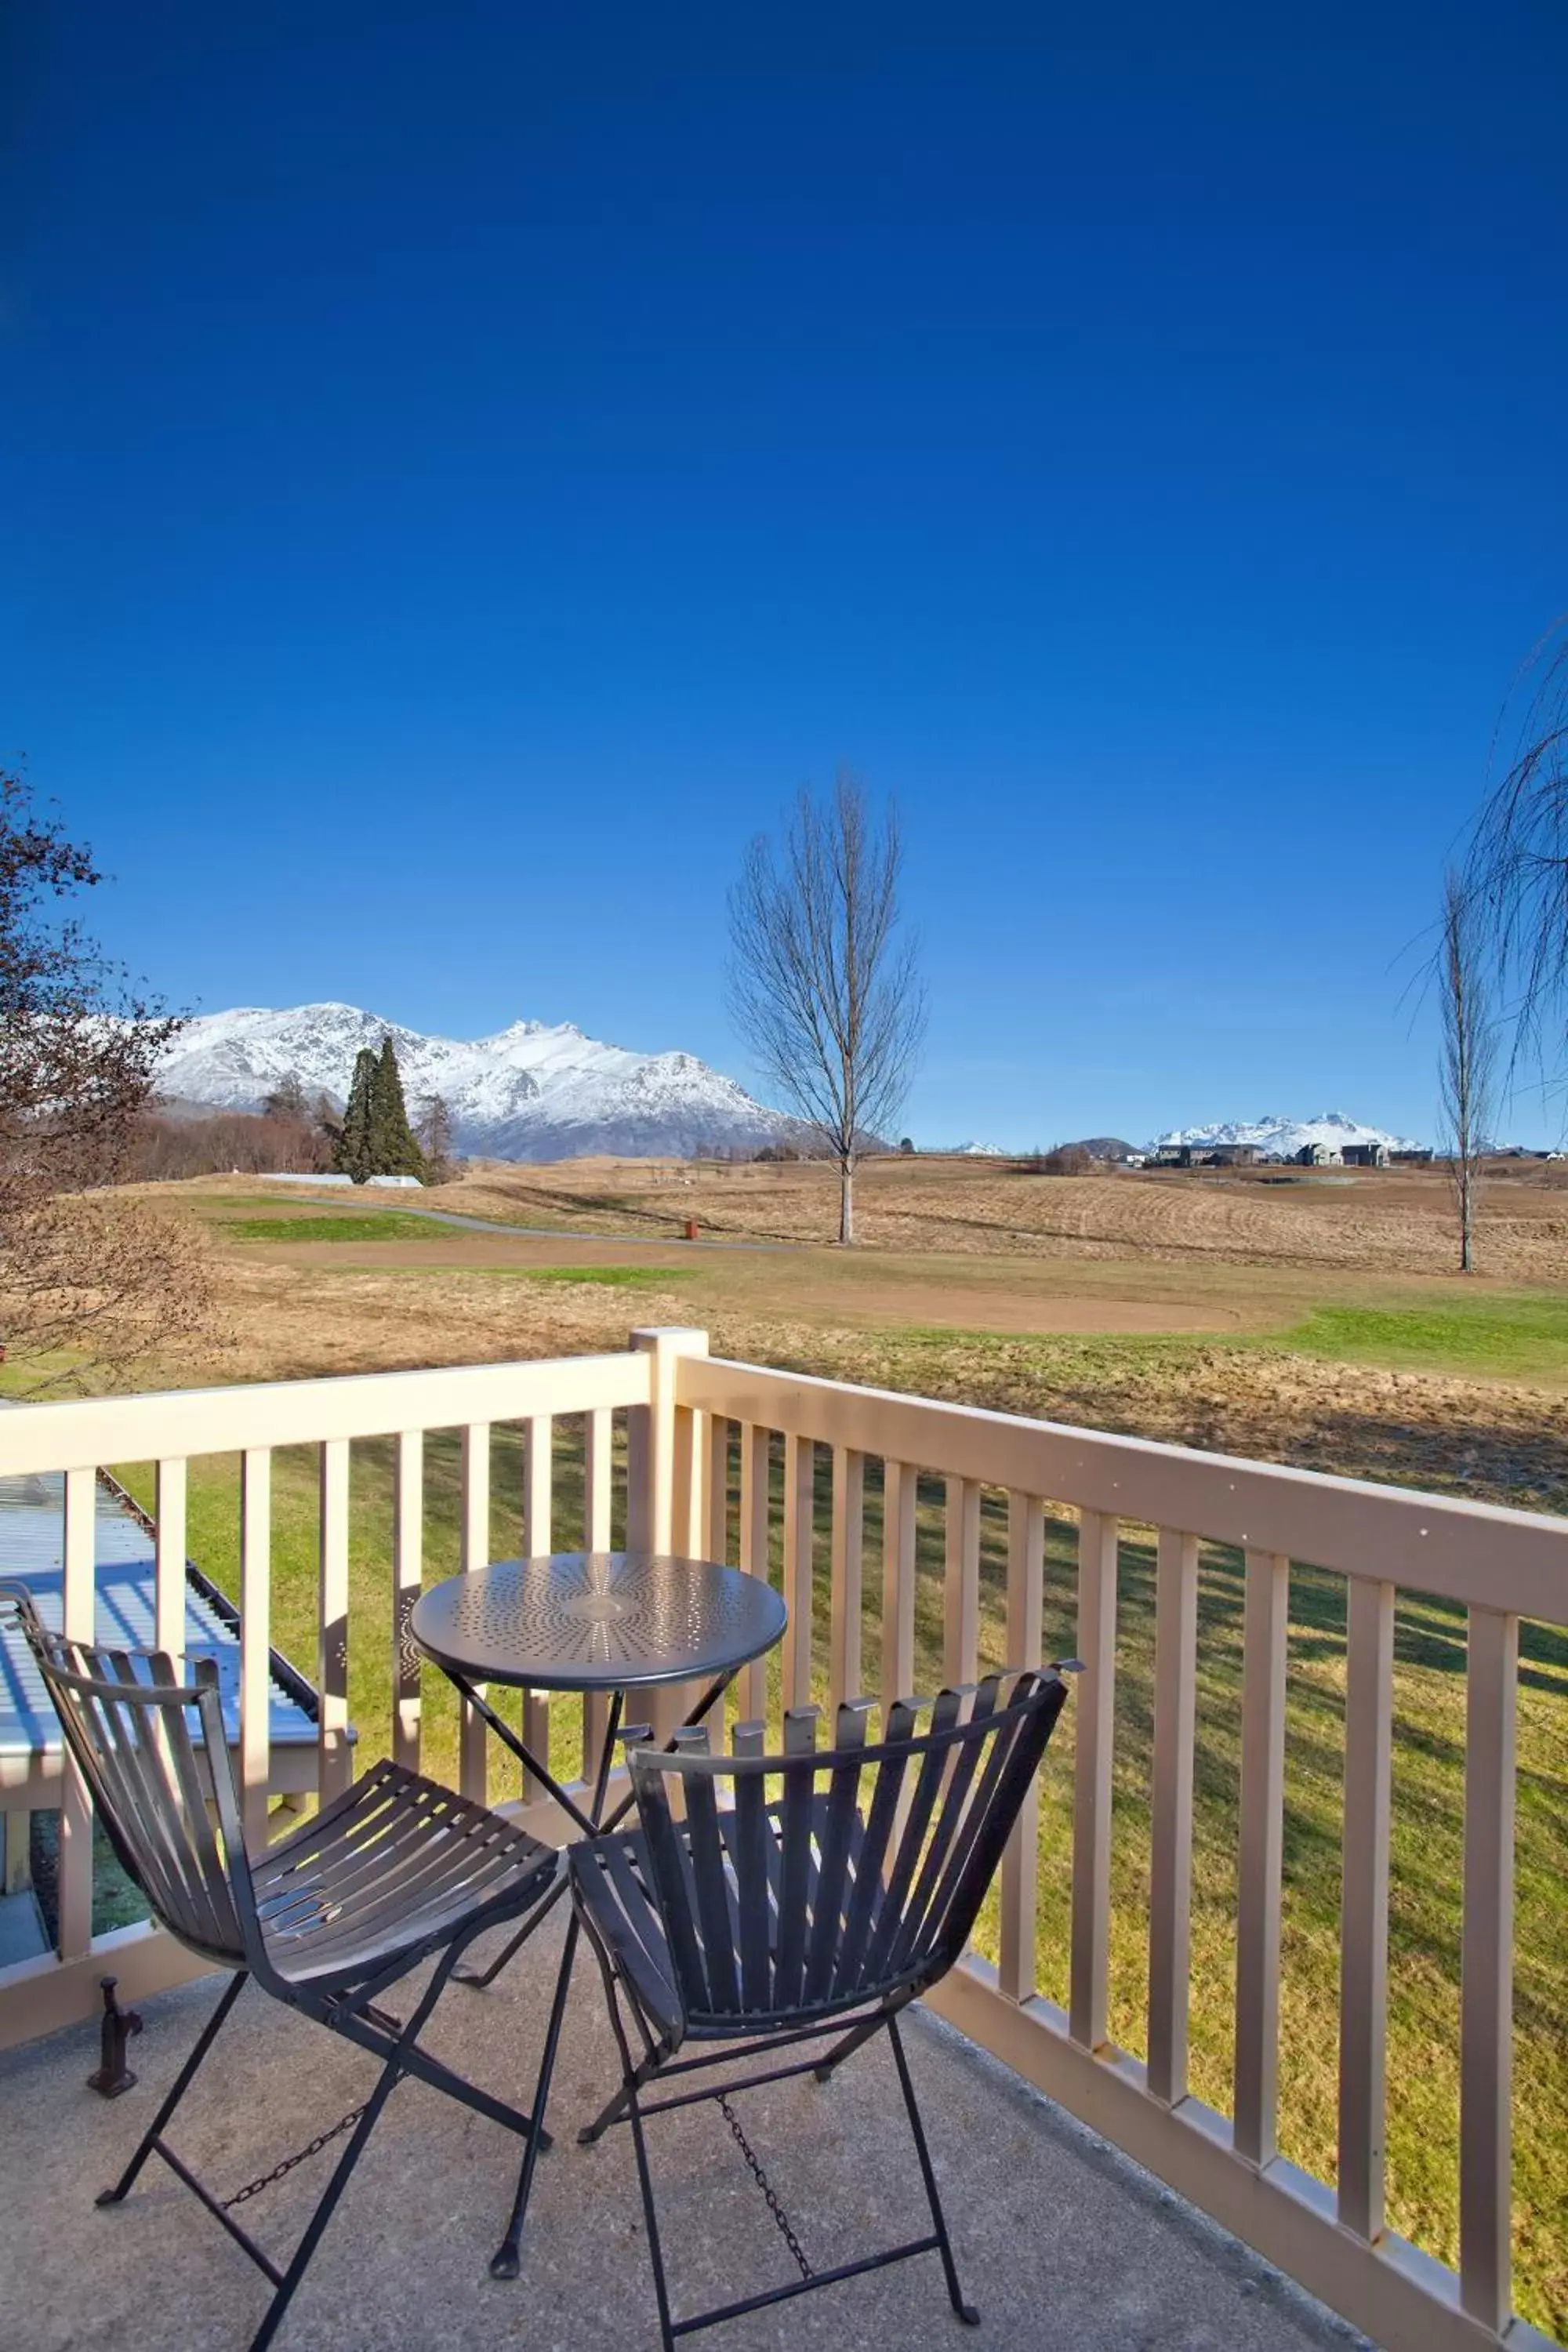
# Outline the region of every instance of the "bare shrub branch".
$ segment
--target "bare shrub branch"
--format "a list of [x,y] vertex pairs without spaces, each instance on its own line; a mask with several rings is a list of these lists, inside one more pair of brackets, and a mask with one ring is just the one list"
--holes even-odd
[[204,1256],[193,1235],[143,1204],[104,1199],[100,1192],[131,1173],[158,1065],[181,1020],[132,988],[121,968],[106,960],[63,904],[100,881],[89,850],[68,840],[54,817],[37,814],[24,779],[0,773],[0,1336],[33,1353],[68,1348],[87,1365],[107,1371],[192,1334],[209,1304]]

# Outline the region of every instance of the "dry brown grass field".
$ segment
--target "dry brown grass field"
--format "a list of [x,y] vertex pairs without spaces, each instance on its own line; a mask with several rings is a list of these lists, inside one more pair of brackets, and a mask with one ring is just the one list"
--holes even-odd
[[[1445,1175],[1433,1171],[1197,1171],[1064,1178],[1014,1171],[1005,1161],[892,1157],[866,1163],[857,1184],[860,1247],[922,1254],[1212,1262],[1446,1274],[1454,1263],[1452,1213]],[[832,1174],[819,1164],[748,1165],[587,1160],[550,1167],[478,1166],[442,1195],[443,1203],[505,1220],[676,1237],[689,1217],[713,1237],[818,1242],[832,1234]],[[1558,1164],[1521,1163],[1523,1172],[1500,1174],[1490,1182],[1483,1209],[1485,1262],[1492,1275],[1520,1283],[1568,1276],[1568,1185]]]
[[[864,1242],[850,1252],[832,1246],[834,1178],[823,1165],[738,1168],[595,1160],[537,1168],[486,1164],[434,1194],[317,1192],[239,1176],[146,1189],[209,1233],[228,1337],[156,1376],[233,1380],[550,1353],[621,1344],[631,1322],[696,1321],[731,1355],[1316,1467],[1465,1491],[1539,1508],[1568,1508],[1568,1194],[1542,1166],[1493,1182],[1482,1218],[1479,1277],[1454,1274],[1454,1221],[1443,1176],[1373,1171],[1293,1184],[1248,1174],[1058,1179],[1018,1174],[982,1160],[872,1161],[860,1184]],[[485,1221],[481,1229],[408,1216],[409,1207]]]

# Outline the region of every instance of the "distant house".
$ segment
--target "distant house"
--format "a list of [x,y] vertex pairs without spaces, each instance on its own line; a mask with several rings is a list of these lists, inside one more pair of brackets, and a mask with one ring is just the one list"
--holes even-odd
[[1342,1163],[1349,1167],[1386,1168],[1390,1162],[1390,1153],[1388,1145],[1379,1142],[1347,1145],[1342,1150]]
[[1204,1164],[1220,1167],[1248,1167],[1258,1164],[1261,1155],[1259,1146],[1250,1143],[1232,1142],[1214,1145],[1204,1154]]
[[1390,1151],[1388,1157],[1390,1164],[1397,1166],[1426,1166],[1431,1164],[1434,1155],[1431,1148],[1396,1149]]
[[1333,1166],[1342,1165],[1342,1155],[1340,1148],[1315,1141],[1303,1146],[1294,1156],[1295,1164],[1305,1167]]
[[1194,1150],[1191,1144],[1162,1144],[1155,1150],[1147,1164],[1162,1167],[1189,1168],[1194,1165]]

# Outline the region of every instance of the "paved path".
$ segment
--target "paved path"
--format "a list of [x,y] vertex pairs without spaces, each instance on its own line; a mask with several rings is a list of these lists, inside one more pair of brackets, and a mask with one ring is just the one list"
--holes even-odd
[[625,1234],[556,1227],[526,1226],[447,1211],[405,1206],[401,1198],[392,1204],[381,1200],[362,1213],[384,1213],[391,1204],[395,1213],[495,1236],[597,1244],[618,1247],[646,1246],[765,1254],[790,1253],[825,1247],[830,1244],[776,1241],[751,1241],[702,1237],[689,1241],[677,1234]]

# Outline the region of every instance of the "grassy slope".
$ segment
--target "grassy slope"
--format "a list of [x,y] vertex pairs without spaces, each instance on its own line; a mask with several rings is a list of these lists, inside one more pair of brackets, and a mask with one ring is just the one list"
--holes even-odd
[[[1458,1919],[1464,1703],[1462,1615],[1436,1602],[1404,1594],[1398,1617],[1389,2040],[1389,2213],[1393,2226],[1451,2263],[1457,2251]],[[1540,2325],[1568,2333],[1568,2154],[1552,2126],[1568,2106],[1568,1941],[1561,1930],[1561,1890],[1568,1857],[1568,1779],[1560,1729],[1568,1685],[1568,1639],[1527,1627],[1521,1695],[1516,2121],[1519,2306]],[[1344,1686],[1344,1594],[1339,1580],[1302,1569],[1292,1573],[1283,1918],[1280,2141],[1285,2154],[1332,2180],[1337,2053],[1324,2025],[1336,2015]],[[1242,1567],[1235,1554],[1205,1548],[1201,1579],[1199,1737],[1194,1794],[1192,2073],[1194,2091],[1217,2108],[1229,2108],[1241,1667]],[[1153,1619],[1152,1542],[1134,1528],[1122,1543],[1113,1854],[1112,2034],[1140,2054],[1146,1990]],[[389,1718],[391,1460],[386,1444],[356,1445],[351,1547],[351,1706],[367,1758],[384,1747]],[[314,1456],[302,1450],[275,1455],[274,1639],[309,1672],[315,1663]],[[1043,1781],[1039,1914],[1040,1989],[1066,2000],[1072,1732],[1070,1706]],[[232,1460],[192,1465],[191,1551],[232,1591],[237,1581],[237,1465]],[[921,1682],[934,1688],[942,1672],[942,1487],[931,1481],[921,1493],[917,1629]],[[458,1465],[455,1438],[432,1438],[426,1451],[426,1576],[431,1580],[457,1567]],[[490,1544],[496,1556],[516,1548],[521,1514],[521,1454],[516,1431],[496,1429]],[[984,1658],[1001,1664],[1005,1533],[1004,1498],[987,1495],[984,1515]],[[1047,1644],[1056,1650],[1072,1643],[1074,1526],[1058,1516],[1048,1522]],[[563,1426],[557,1444],[555,1544],[568,1547],[581,1536],[581,1438]],[[871,1465],[867,1517],[865,1683],[874,1688],[879,1670],[879,1488]],[[456,1709],[440,1677],[427,1675],[424,1700],[426,1769],[456,1773]],[[581,1742],[577,1708],[555,1702],[552,1765],[574,1772]],[[826,1680],[826,1560],[819,1549],[816,1640],[818,1684]],[[502,1759],[492,1769],[492,1796],[516,1793],[516,1771]],[[125,1473],[134,1492],[151,1500],[151,1470]],[[817,1525],[826,1528],[829,1493],[822,1460]],[[775,1467],[775,1566],[783,1474]]]

